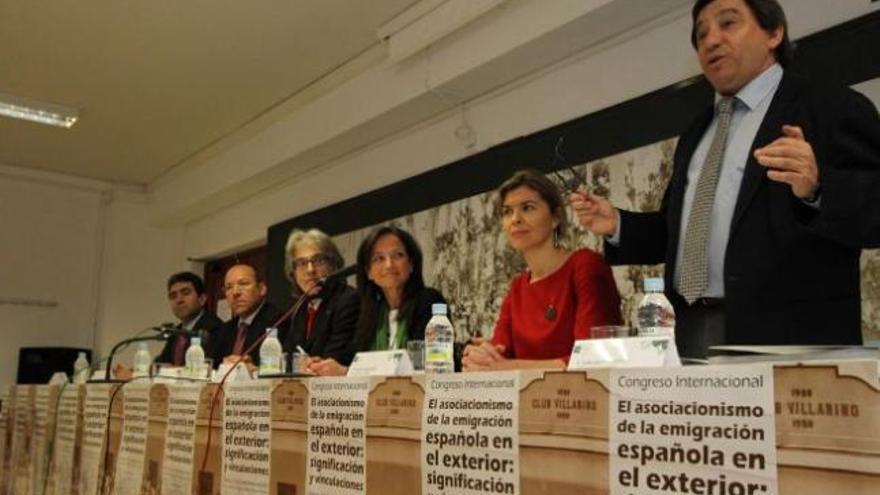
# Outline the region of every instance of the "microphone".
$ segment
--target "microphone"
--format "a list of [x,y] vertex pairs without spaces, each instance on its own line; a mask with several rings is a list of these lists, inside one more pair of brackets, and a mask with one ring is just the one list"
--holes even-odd
[[178,328],[165,328],[161,330],[157,336],[166,339],[179,336],[190,336],[188,337],[197,336],[192,332],[182,328]]
[[149,329],[160,333],[167,330],[172,329],[178,328],[178,325],[174,323],[170,322],[164,322],[156,326],[150,327]]
[[96,382],[109,383],[121,382],[118,380],[111,379],[111,373],[113,358],[116,353],[123,347],[135,342],[148,341],[163,341],[168,339],[173,336],[180,335],[185,335],[189,333],[184,330],[175,328],[173,324],[169,327],[168,324],[163,324],[158,327],[149,327],[158,334],[145,336],[137,336],[125,339],[117,343],[112,349],[107,358],[104,379]]
[[196,334],[184,328],[177,324],[169,322],[164,322],[157,326],[150,327],[148,329],[157,333],[157,337],[161,336],[167,339],[180,336],[196,336]]
[[350,265],[350,266],[343,268],[332,273],[326,276],[319,279],[318,284],[322,286],[326,285],[333,282],[344,279],[356,273],[357,265]]

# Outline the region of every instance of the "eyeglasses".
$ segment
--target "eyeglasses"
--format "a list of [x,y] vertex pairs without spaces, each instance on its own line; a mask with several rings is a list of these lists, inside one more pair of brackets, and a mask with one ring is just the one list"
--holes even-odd
[[[561,170],[557,170],[557,167],[566,163],[566,158],[561,154],[560,149],[563,143],[564,136],[560,136],[554,148],[554,155],[551,167],[553,176],[559,181],[559,184],[564,193],[570,194],[577,191],[581,187],[587,187],[587,182],[586,175],[581,173],[573,167],[569,166]],[[562,172],[567,172],[570,176],[569,178]]]
[[311,263],[315,268],[323,268],[329,265],[330,261],[329,257],[325,255],[321,254],[316,254],[311,257],[307,258],[297,258],[293,260],[293,265],[295,270],[306,270]]

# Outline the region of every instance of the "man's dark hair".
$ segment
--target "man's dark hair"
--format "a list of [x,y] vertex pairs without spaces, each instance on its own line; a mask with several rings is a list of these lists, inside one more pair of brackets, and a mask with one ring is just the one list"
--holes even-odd
[[[788,23],[783,9],[777,0],[743,0],[756,19],[759,25],[764,31],[771,33],[779,27],[783,28],[783,39],[775,50],[775,56],[778,63],[785,68],[793,60],[794,46],[791,42],[788,35]],[[698,16],[704,8],[715,0],[697,0],[692,9],[692,23],[691,40],[693,47],[697,48],[696,31],[696,24]]]
[[167,282],[167,290],[170,290],[171,286],[177,283],[191,283],[197,294],[197,295],[201,295],[205,293],[203,279],[194,273],[187,271],[182,272],[176,273],[170,276]]

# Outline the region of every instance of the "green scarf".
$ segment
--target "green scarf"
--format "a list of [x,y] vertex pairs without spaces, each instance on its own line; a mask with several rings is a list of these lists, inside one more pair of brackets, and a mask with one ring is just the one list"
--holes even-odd
[[[383,351],[390,349],[389,342],[390,335],[389,314],[389,308],[383,301],[379,308],[376,335],[371,350]],[[395,338],[396,349],[406,349],[407,333],[406,322],[402,320],[398,320],[398,329]]]

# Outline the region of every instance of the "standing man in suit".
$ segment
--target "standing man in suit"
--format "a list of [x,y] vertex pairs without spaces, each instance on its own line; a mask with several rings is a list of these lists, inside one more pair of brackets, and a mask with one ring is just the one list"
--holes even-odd
[[306,294],[307,302],[292,319],[284,344],[284,351],[294,353],[301,347],[310,357],[333,358],[339,363],[348,364],[352,358],[350,349],[359,314],[360,300],[356,290],[348,285],[344,279],[332,280],[322,284],[321,279],[343,268],[344,260],[332,239],[320,230],[314,229],[308,231],[296,230],[290,234],[286,248],[286,272],[292,283],[294,298]]
[[[224,280],[224,293],[233,317],[219,328],[212,348],[215,367],[223,362],[232,364],[265,333],[267,328],[280,323],[276,321],[280,314],[272,304],[265,300],[267,289],[264,281],[252,266],[242,264],[232,266],[226,273]],[[245,356],[245,362],[251,370],[259,364],[259,345]]]
[[177,328],[186,331],[186,335],[182,335],[169,339],[159,355],[155,358],[155,362],[169,363],[174,366],[184,366],[185,353],[188,348],[192,336],[202,336],[202,346],[205,350],[206,356],[210,357],[210,343],[212,339],[214,330],[222,324],[221,320],[211,312],[203,308],[207,299],[202,279],[197,275],[191,272],[180,272],[172,275],[167,281],[167,296],[172,312],[179,321]]
[[670,181],[659,212],[637,213],[614,209],[607,200],[585,193],[572,194],[571,201],[583,227],[606,238],[605,254],[613,264],[665,263],[666,291],[677,312],[676,339],[682,356],[704,358],[710,346],[722,344],[861,344],[859,256],[862,248],[880,245],[880,216],[877,204],[880,163],[880,122],[875,108],[866,98],[847,88],[814,86],[787,69],[792,55],[784,12],[776,0],[697,0],[692,10],[692,40],[704,75],[716,91],[716,105],[699,116],[678,142]]

